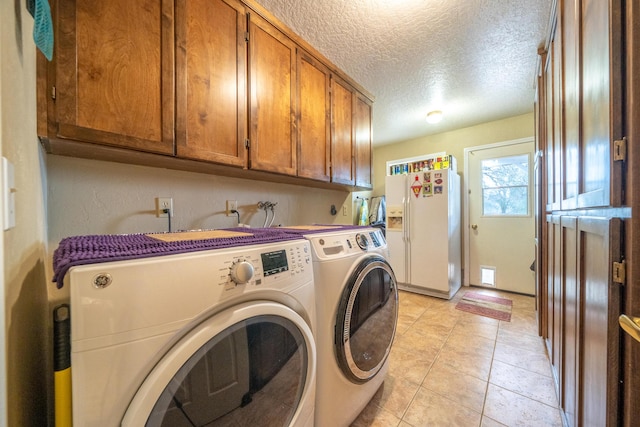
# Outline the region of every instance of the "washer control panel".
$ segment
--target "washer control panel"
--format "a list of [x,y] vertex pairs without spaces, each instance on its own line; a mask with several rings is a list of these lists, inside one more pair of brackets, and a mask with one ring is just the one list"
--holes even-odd
[[312,273],[312,264],[309,244],[305,242],[292,243],[286,242],[275,248],[273,244],[263,250],[254,247],[242,254],[242,248],[238,248],[239,254],[224,262],[220,268],[219,284],[224,285],[226,289],[232,289],[239,285],[261,286],[267,283],[278,283],[299,280],[304,276]]
[[[306,292],[309,286],[313,286],[313,264],[309,242],[303,239],[284,241],[117,261],[74,266],[68,272],[74,349],[78,351],[94,348],[98,342],[92,339],[98,337],[109,337],[109,344],[131,341],[146,329],[155,336],[167,325],[183,325],[195,316],[205,312],[218,303],[235,299],[251,300],[251,293],[261,293],[259,299],[271,294]],[[100,341],[100,348],[107,346]]]

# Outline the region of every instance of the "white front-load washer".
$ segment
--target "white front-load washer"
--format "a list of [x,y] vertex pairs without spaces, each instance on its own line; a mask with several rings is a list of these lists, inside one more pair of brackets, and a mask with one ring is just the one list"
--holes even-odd
[[388,260],[388,249],[381,230],[368,227],[312,225],[308,226],[286,227],[286,231],[303,235],[311,244],[316,294],[317,320],[316,344],[318,355],[315,425],[319,427],[331,426],[338,427],[348,426],[366,406],[383,382],[388,371],[390,350],[395,334],[398,311],[398,296],[396,279]]
[[[197,251],[191,252],[180,246],[185,253],[150,256],[145,242],[137,247],[147,251],[143,257],[113,261],[98,259],[93,263],[71,266],[63,277],[58,277],[59,285],[70,288],[72,406],[73,424],[79,426],[211,426],[226,425],[279,426],[313,426],[316,372],[314,283],[309,243],[299,238],[280,237],[271,242],[263,236],[254,242],[237,238],[224,248],[210,249],[199,240]],[[126,246],[128,236],[111,236],[102,252],[121,251],[119,244]],[[82,242],[64,242],[67,247],[79,248],[87,245],[86,237]]]

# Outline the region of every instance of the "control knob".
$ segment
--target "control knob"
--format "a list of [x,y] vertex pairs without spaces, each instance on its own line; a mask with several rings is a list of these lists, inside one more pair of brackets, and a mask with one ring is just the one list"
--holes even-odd
[[363,250],[367,250],[369,245],[369,242],[365,234],[358,233],[355,237],[357,245]]
[[232,281],[239,285],[247,283],[253,278],[254,272],[254,268],[252,264],[248,261],[244,260],[238,260],[231,265],[230,272],[230,276]]

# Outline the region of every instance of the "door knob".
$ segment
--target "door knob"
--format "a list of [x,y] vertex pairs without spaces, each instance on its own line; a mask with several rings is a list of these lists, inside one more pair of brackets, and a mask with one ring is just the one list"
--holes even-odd
[[619,323],[623,330],[636,340],[640,342],[640,318],[636,317],[629,317],[623,314],[619,318]]
[[471,227],[473,230],[477,230],[478,226],[477,224],[472,224]]

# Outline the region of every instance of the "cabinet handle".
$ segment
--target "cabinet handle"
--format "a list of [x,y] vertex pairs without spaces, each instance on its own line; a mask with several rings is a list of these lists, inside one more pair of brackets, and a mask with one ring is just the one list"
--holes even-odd
[[473,230],[477,230],[478,226],[477,224],[472,224],[471,227]]
[[640,318],[636,317],[629,317],[623,314],[619,318],[619,323],[623,330],[637,341],[640,341]]

